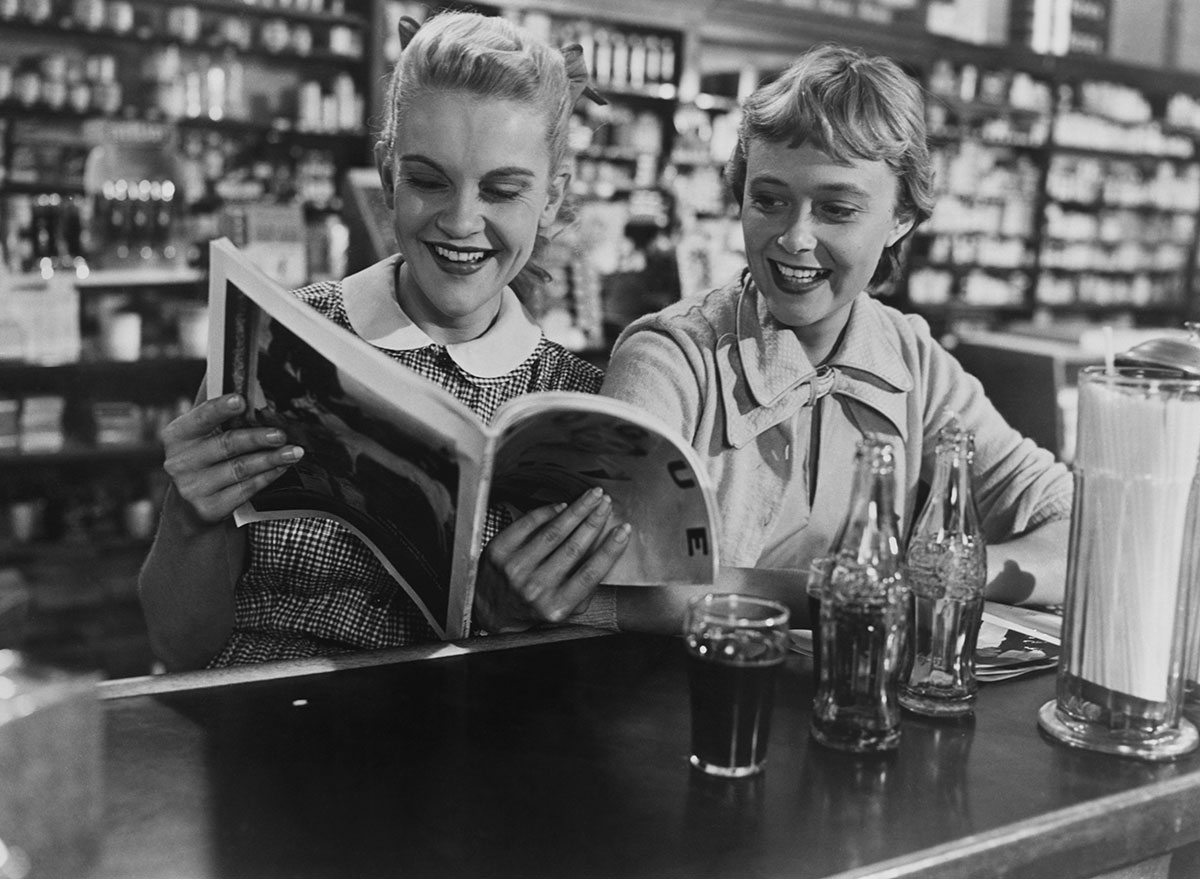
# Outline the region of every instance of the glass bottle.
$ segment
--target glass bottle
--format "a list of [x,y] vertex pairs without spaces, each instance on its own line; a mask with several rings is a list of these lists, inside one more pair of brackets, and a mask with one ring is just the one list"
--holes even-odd
[[899,745],[900,736],[900,707],[897,696],[903,660],[906,608],[906,590],[903,577],[895,505],[894,459],[892,445],[873,436],[858,443],[850,509],[832,555],[830,575],[820,598],[820,673],[813,709],[812,734],[819,743],[838,750],[861,753],[891,750]]
[[899,696],[902,706],[918,713],[940,717],[972,713],[978,690],[974,664],[986,579],[986,551],[972,489],[971,468],[974,452],[974,433],[953,423],[942,428],[937,437],[935,467],[930,493],[911,534],[904,561],[906,583],[910,591],[911,612],[905,675]]

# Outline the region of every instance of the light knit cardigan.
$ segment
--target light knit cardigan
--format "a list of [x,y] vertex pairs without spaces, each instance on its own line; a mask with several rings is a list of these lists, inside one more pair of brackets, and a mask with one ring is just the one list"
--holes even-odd
[[[842,341],[819,371],[808,360],[794,333],[771,316],[747,272],[740,280],[698,299],[688,299],[632,323],[617,340],[601,393],[633,403],[656,415],[688,440],[706,462],[718,495],[720,563],[736,567],[755,567],[776,524],[785,490],[804,491],[807,519],[794,523],[801,559],[824,554],[846,514],[855,446],[866,430],[881,434],[894,445],[901,534],[912,520],[920,482],[930,480],[937,432],[955,412],[963,426],[975,433],[974,489],[986,540],[999,543],[1048,521],[1070,517],[1072,480],[1067,469],[1049,453],[1011,428],[988,400],[980,384],[931,335],[924,320],[883,305],[863,292],[855,299]],[[811,509],[807,507],[808,477],[802,462],[809,440],[787,426],[811,421],[795,417],[804,406],[821,406],[818,481]]]

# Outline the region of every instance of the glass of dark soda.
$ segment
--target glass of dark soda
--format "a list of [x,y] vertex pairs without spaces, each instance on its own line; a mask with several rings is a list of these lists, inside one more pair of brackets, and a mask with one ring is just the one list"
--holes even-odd
[[691,766],[709,774],[726,777],[742,777],[760,772],[765,764],[776,678],[787,654],[789,610],[779,602],[733,593],[709,593],[690,602],[684,623],[691,701],[692,739]]

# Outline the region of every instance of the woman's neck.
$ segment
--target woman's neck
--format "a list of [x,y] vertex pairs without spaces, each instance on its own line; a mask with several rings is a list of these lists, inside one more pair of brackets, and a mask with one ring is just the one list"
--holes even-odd
[[405,265],[401,262],[396,271],[395,292],[397,302],[408,318],[436,343],[442,345],[458,344],[476,339],[486,334],[498,319],[502,304],[503,290],[482,307],[462,316],[446,314],[433,307],[429,297],[408,278]]
[[826,316],[816,323],[801,327],[792,328],[812,367],[819,367],[832,357],[839,347],[847,326],[852,309],[852,302],[844,307]]

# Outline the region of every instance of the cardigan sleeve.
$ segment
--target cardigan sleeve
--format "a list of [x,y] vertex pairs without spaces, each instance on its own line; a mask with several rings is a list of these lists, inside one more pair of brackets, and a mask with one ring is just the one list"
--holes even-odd
[[1054,455],[1011,427],[988,399],[981,383],[938,343],[930,339],[922,364],[925,375],[924,446],[923,476],[931,474],[936,447],[936,432],[954,414],[975,436],[974,484],[976,501],[986,539],[995,543],[1012,538],[1047,522],[1069,518],[1073,494],[1073,481],[1068,470]]
[[708,381],[704,377],[702,357],[698,346],[687,336],[666,331],[651,320],[644,319],[631,324],[618,339],[611,356],[600,393],[624,401],[652,414],[690,443],[694,438],[702,403],[702,392]]

